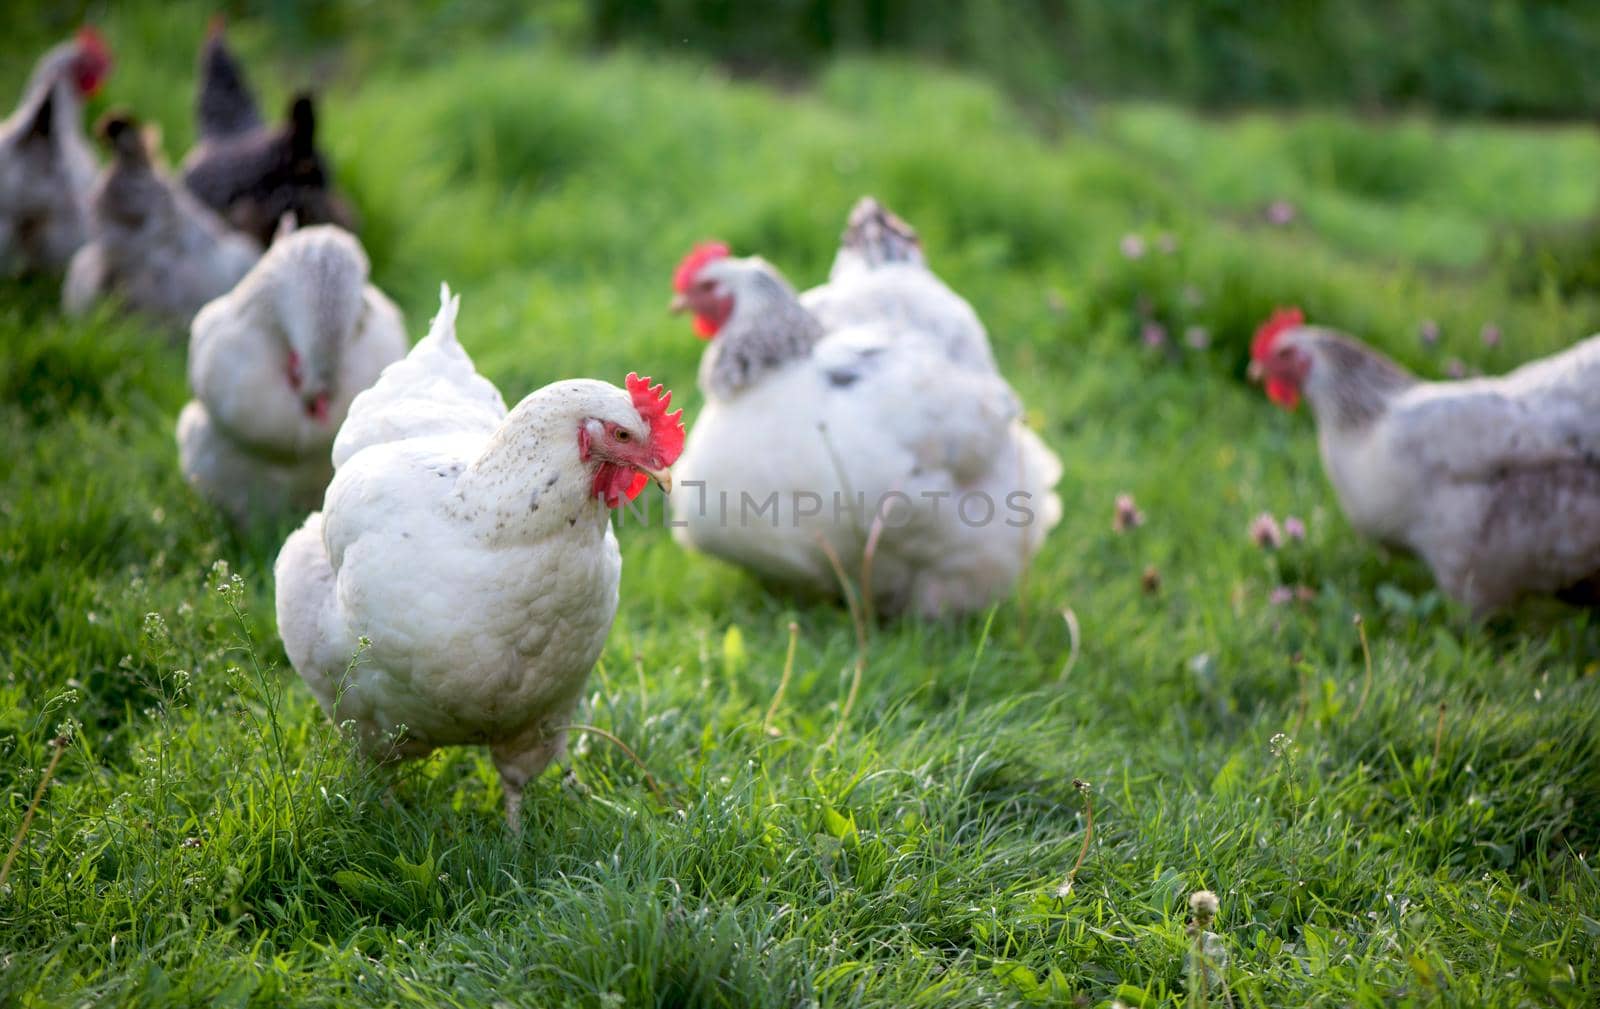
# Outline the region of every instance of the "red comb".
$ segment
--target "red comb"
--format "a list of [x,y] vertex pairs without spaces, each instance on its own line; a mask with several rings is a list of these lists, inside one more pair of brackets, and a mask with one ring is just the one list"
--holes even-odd
[[1281,333],[1304,325],[1305,320],[1303,311],[1297,307],[1278,307],[1269,318],[1257,328],[1252,345],[1251,354],[1253,360],[1264,360],[1271,352],[1275,342]]
[[649,377],[642,378],[636,373],[630,373],[626,380],[627,388],[635,408],[650,427],[650,446],[662,466],[670,466],[682,452],[685,436],[682,420],[682,408],[670,414],[666,412],[671,400],[671,393],[661,384],[652,385]]
[[100,34],[93,26],[85,25],[77,32],[75,41],[80,48],[96,57],[109,62],[110,57],[109,48]]
[[101,35],[92,27],[87,25],[79,29],[75,40],[78,52],[72,70],[75,85],[82,96],[89,97],[97,93],[109,72],[112,62],[109,49]]
[[708,263],[730,255],[730,248],[726,243],[719,241],[707,241],[698,244],[681,260],[674,274],[673,283],[674,290],[679,293],[686,293],[699,270]]

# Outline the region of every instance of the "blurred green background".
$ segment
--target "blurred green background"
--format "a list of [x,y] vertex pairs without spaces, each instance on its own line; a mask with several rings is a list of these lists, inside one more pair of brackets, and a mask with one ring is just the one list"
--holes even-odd
[[1510,0],[1293,0],[1289,2],[1134,0],[783,0],[748,4],[731,0],[595,0],[585,6],[585,26],[595,41],[637,40],[702,48],[735,66],[803,68],[839,51],[882,50],[911,53],[980,70],[1029,97],[1050,102],[1081,94],[1170,98],[1209,107],[1313,102],[1391,109],[1421,106],[1447,112],[1587,117],[1600,108],[1600,5],[1588,1],[1529,3]]
[[[501,35],[510,30],[554,29],[591,45],[622,43],[702,53],[744,73],[802,75],[839,53],[899,53],[981,71],[1030,101],[1053,105],[1090,95],[1172,99],[1213,109],[1268,104],[1334,104],[1368,110],[1429,109],[1448,114],[1588,118],[1600,112],[1600,4],[1579,0],[1293,0],[1283,3],[1251,3],[1246,0],[805,0],[543,0],[533,4],[430,0],[413,3],[295,3],[273,0],[217,6],[303,38],[344,36],[358,24],[370,32],[409,35],[419,47],[457,40],[459,30]],[[37,25],[48,38],[107,5],[74,1],[38,11]]]
[[[1600,112],[1600,4],[1578,0],[1291,0],[1272,4],[1242,0],[790,0],[547,0],[526,4],[430,1],[376,4],[352,0],[318,3],[269,2],[217,5],[305,38],[344,36],[359,26],[365,35],[404,35],[422,47],[460,41],[462,31],[487,34],[552,29],[596,47],[624,43],[704,54],[742,72],[787,76],[810,72],[832,55],[869,52],[911,55],[980,71],[1032,102],[1054,104],[1088,96],[1163,98],[1215,109],[1252,105],[1329,104],[1369,110],[1427,110],[1472,115],[1590,118]],[[106,7],[103,3],[71,2],[36,11],[35,25],[49,37]]]

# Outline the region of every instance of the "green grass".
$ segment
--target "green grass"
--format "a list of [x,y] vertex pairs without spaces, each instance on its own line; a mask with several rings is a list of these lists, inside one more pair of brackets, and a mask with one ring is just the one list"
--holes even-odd
[[[0,297],[0,642],[0,833],[15,834],[62,732],[72,735],[0,896],[0,1005],[620,1005],[1208,1005],[1185,972],[1187,895],[1214,889],[1235,1005],[1587,1006],[1599,999],[1600,629],[1588,615],[1541,603],[1481,626],[1439,601],[1423,567],[1355,539],[1323,478],[1308,417],[1281,415],[1240,378],[1250,327],[1275,304],[1294,301],[1436,376],[1451,357],[1491,372],[1567,344],[1600,322],[1594,295],[1513,281],[1497,249],[1512,230],[1593,214],[1600,147],[1588,131],[1356,120],[1331,114],[1207,121],[1171,108],[1121,104],[1040,129],[982,80],[900,63],[837,61],[799,93],[731,83],[710,65],[640,55],[572,56],[554,31],[436,46],[355,44],[336,73],[323,120],[338,173],[361,206],[377,275],[421,333],[442,279],[462,291],[461,337],[510,397],[559,377],[655,374],[695,413],[698,342],[663,311],[672,265],[693,240],[714,234],[775,260],[801,285],[820,280],[850,201],[873,191],[920,227],[935,265],[980,311],[1034,422],[1063,456],[1066,515],[1017,598],[962,623],[877,628],[855,708],[843,719],[855,638],[842,608],[775,597],[732,568],[680,552],[661,529],[624,525],[622,607],[581,716],[635,748],[678,809],[658,803],[634,764],[593,736],[531,790],[522,840],[505,831],[495,774],[482,753],[457,749],[391,773],[362,763],[287,669],[273,628],[270,566],[284,528],[241,539],[188,491],[177,471],[170,426],[185,396],[182,351],[115,311],[68,325],[42,283]],[[162,123],[174,158],[188,141],[191,57],[204,15],[149,7],[109,19],[121,59],[108,96]],[[306,67],[248,20],[236,29],[258,81],[280,96]],[[1309,537],[1269,555],[1245,535],[1260,511],[1304,516]],[[762,723],[782,671],[790,620],[800,627],[794,676],[769,735]],[[1148,522],[1123,536],[1109,530],[1116,493],[1135,493]],[[1300,211],[1287,228],[1264,223],[1264,205],[1281,197]],[[26,74],[26,52],[7,50],[0,95]],[[1280,584],[1316,590],[1306,602],[1270,603]],[[1147,321],[1172,334],[1166,350],[1142,346]],[[1118,251],[1128,232],[1148,241],[1142,259]],[[1416,338],[1425,318],[1442,327],[1437,349]],[[1209,330],[1209,350],[1182,345],[1191,326]],[[1506,335],[1491,349],[1477,335],[1488,320]],[[1354,615],[1372,643],[1369,683]]]

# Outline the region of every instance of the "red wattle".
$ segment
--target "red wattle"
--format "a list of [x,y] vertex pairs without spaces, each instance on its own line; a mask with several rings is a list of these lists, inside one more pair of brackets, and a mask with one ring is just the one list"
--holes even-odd
[[698,337],[705,340],[709,340],[715,337],[719,328],[714,321],[704,316],[696,314],[693,320],[693,330]]
[[629,468],[608,462],[601,464],[596,471],[592,487],[595,495],[603,500],[608,507],[615,508],[619,507],[624,499],[631,501],[641,492],[648,481],[648,477]]
[[1300,391],[1295,385],[1284,379],[1273,377],[1269,377],[1266,381],[1266,392],[1271,401],[1288,410],[1296,409],[1300,399]]

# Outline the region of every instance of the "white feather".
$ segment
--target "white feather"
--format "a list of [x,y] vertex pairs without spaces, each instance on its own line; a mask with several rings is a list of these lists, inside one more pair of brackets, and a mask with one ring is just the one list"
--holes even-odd
[[[495,388],[477,374],[453,333],[458,302],[445,291],[431,333],[351,406],[351,437],[342,438],[339,465],[323,507],[287,540],[275,566],[278,622],[289,658],[332,719],[354,722],[368,751],[378,756],[419,754],[442,745],[488,743],[504,780],[513,821],[522,785],[559,752],[568,718],[607,635],[616,609],[621,561],[606,507],[595,497],[593,465],[580,458],[577,430],[590,419],[637,428],[643,423],[626,392],[604,383],[578,379],[545,386],[507,412]],[[371,645],[357,655],[363,636]]]
[[[382,292],[366,282],[366,260],[354,238],[339,229],[323,226],[298,230],[275,245],[234,290],[204,306],[191,325],[189,381],[201,413],[188,411],[177,432],[183,471],[196,487],[239,520],[316,508],[332,471],[329,448],[356,395],[376,380],[384,367],[405,354],[406,337],[400,312]],[[304,302],[319,297],[350,301],[353,311],[347,328],[336,334],[336,361],[331,365],[326,418],[313,418],[289,379],[290,346],[284,335],[286,320],[308,311]],[[339,291],[325,291],[325,283],[338,283]]]
[[[829,331],[808,355],[772,371],[733,396],[708,395],[675,471],[672,507],[679,542],[749,568],[763,577],[826,592],[838,590],[837,578],[818,539],[826,539],[852,578],[858,577],[872,528],[881,526],[871,568],[872,590],[880,611],[912,610],[929,615],[975,610],[1006,594],[1062,514],[1054,488],[1061,474],[1060,462],[1020,420],[1020,405],[994,368],[986,334],[970,307],[920,264],[892,263],[836,271],[839,278],[799,299]],[[772,271],[759,260],[715,271],[733,284],[745,269]]]

